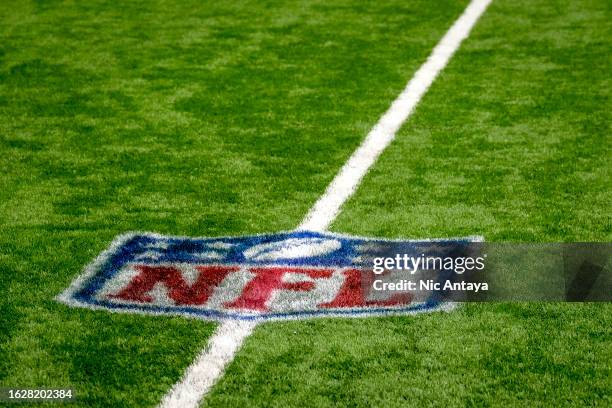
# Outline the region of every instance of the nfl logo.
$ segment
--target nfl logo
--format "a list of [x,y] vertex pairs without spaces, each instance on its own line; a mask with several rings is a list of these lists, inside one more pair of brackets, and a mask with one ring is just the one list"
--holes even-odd
[[[237,237],[201,238],[170,237],[146,233],[127,234],[116,239],[58,299],[70,305],[115,311],[158,314],[176,314],[211,320],[251,320],[294,319],[325,316],[347,317],[392,314],[406,314],[438,310],[450,306],[435,293],[418,291],[380,292],[372,289],[373,279],[399,279],[401,271],[387,271],[381,275],[374,275],[372,267],[373,258],[398,253],[414,256],[457,256],[470,244],[470,240],[408,241],[392,241],[307,231],[296,231],[273,234]],[[430,279],[443,279],[443,271],[429,271]]]

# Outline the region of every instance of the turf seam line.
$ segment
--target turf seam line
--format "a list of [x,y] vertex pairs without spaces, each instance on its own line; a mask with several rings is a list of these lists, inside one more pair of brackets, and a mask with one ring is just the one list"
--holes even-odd
[[[324,193],[313,206],[299,226],[297,230],[325,231],[337,216],[342,206],[352,195],[367,172],[393,140],[397,132],[410,115],[437,76],[445,67],[492,0],[472,0],[463,12],[434,48],[426,61],[417,71],[404,89],[376,124],[329,185]],[[222,375],[224,369],[232,360],[246,338],[250,335],[258,321],[225,321],[218,326],[205,347],[187,369],[184,375],[161,400],[160,408],[197,408],[203,398]]]

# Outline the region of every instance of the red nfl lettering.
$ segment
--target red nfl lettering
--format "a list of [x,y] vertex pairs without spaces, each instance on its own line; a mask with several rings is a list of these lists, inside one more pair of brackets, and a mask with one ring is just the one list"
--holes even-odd
[[163,283],[168,289],[168,296],[179,305],[202,305],[207,301],[213,290],[230,272],[238,270],[238,267],[222,266],[198,266],[195,268],[199,271],[199,275],[194,285],[189,285],[183,278],[180,270],[175,267],[169,266],[157,266],[137,265],[136,267],[140,272],[127,286],[118,293],[113,295],[109,295],[109,297],[129,301],[145,303],[149,303],[153,301],[152,297],[148,294],[156,284]]
[[[309,292],[315,288],[314,279],[330,279],[334,273],[342,275],[342,284],[335,289],[338,293],[330,293],[334,299],[316,306],[327,309],[362,308],[381,306],[397,306],[411,304],[412,296],[407,293],[396,294],[381,300],[369,300],[366,288],[371,286],[372,274],[368,271],[354,268],[341,270],[325,268],[277,267],[252,267],[243,269],[253,275],[233,300],[224,302],[222,308],[237,310],[246,310],[256,312],[266,312],[270,310],[269,303],[273,295],[278,291]],[[154,300],[150,293],[158,283],[165,287],[168,298],[178,305],[187,305],[200,306],[204,305],[227,276],[240,270],[238,266],[202,265],[193,267],[198,273],[195,283],[189,284],[185,279],[179,266],[161,266],[137,265],[133,266],[138,272],[127,285],[114,294],[109,294],[108,298],[137,303],[151,304]],[[294,281],[286,282],[286,276],[294,275]],[[304,279],[299,279],[300,274]]]

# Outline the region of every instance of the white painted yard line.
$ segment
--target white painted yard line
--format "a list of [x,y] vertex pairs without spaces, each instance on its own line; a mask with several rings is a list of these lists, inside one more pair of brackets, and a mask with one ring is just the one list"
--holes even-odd
[[459,18],[435,47],[425,63],[418,70],[402,92],[387,111],[369,133],[361,144],[333,180],[325,192],[315,204],[297,229],[320,231],[326,230],[339,213],[341,207],[355,191],[364,176],[380,155],[395,137],[396,133],[408,118],[422,97],[466,37],[478,19],[486,9],[491,0],[473,0]]
[[[394,138],[396,133],[408,118],[422,97],[463,41],[469,34],[472,28],[491,2],[491,0],[472,0],[468,6],[436,46],[426,61],[419,69],[396,100],[369,133],[306,216],[297,230],[325,231],[337,216],[342,206],[354,192],[369,169]],[[218,379],[222,376],[225,366],[231,362],[244,341],[251,333],[257,323],[252,321],[225,321],[219,325],[205,348],[188,368],[182,379],[176,383],[161,401],[160,408],[196,408]]]
[[225,321],[220,324],[209,340],[207,347],[203,349],[186,371],[181,381],[175,384],[162,400],[160,407],[171,408],[196,408],[205,394],[210,390],[216,381],[222,376],[225,366],[230,363],[245,339],[249,336],[256,325],[255,321]]

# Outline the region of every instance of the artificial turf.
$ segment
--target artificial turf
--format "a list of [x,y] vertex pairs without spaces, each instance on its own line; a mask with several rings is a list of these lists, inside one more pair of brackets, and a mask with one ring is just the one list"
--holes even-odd
[[[0,4],[0,288],[0,387],[73,387],[80,406],[151,406],[157,403],[203,346],[216,325],[190,319],[128,315],[69,308],[53,300],[116,235],[133,229],[192,236],[236,235],[294,229],[341,166],[465,6],[467,1],[358,3],[354,2],[177,2],[39,1]],[[604,241],[610,239],[609,91],[610,7],[605,1],[559,2],[495,0],[489,10],[335,222],[333,231],[376,236],[410,238],[483,234],[488,241]],[[610,403],[611,309],[607,304],[469,305],[454,313],[406,317],[273,323],[258,328],[205,402],[208,406],[268,405],[368,406],[431,405],[605,405]]]
[[340,167],[463,8],[466,2],[445,1],[440,9],[427,6],[427,2],[374,4],[311,2],[244,2],[232,4],[169,1],[124,3],[95,1],[87,2],[25,2],[0,4],[0,167],[0,288],[0,385],[8,387],[73,387],[79,406],[147,406],[156,404],[205,344],[215,324],[188,319],[111,314],[67,307],[53,300],[116,235],[136,229],[178,235],[205,236],[233,235],[293,229]]
[[[609,241],[611,237],[610,130],[609,76],[610,68],[610,4],[601,1],[563,2],[496,0],[426,95],[417,110],[341,212],[331,230],[371,236],[422,238],[479,235],[492,242],[546,242]],[[278,323],[257,328],[204,406],[246,404],[260,406],[338,406],[609,406],[612,402],[612,307],[608,304],[517,303],[513,304],[469,304],[452,313],[389,318]]]

